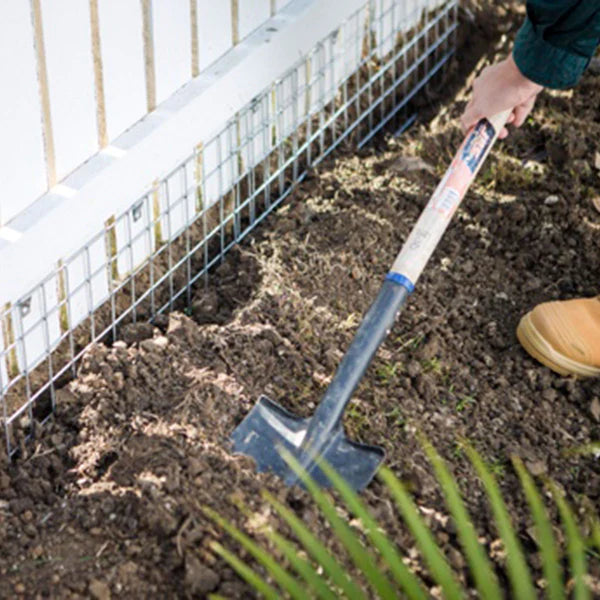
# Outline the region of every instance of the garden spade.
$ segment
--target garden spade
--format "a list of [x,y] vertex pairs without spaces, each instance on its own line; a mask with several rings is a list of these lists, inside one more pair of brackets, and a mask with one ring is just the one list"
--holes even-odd
[[282,455],[281,450],[285,449],[297,460],[301,467],[323,487],[329,487],[329,480],[319,467],[319,460],[327,461],[354,490],[361,490],[369,483],[384,457],[384,451],[380,447],[353,442],[346,437],[342,423],[344,411],[364,373],[379,347],[386,337],[465,194],[511,112],[506,111],[488,119],[481,119],[467,134],[445,175],[437,187],[399,253],[376,298],[366,313],[323,398],[311,418],[300,418],[263,395],[232,434],[234,452],[250,456],[255,460],[259,472],[271,471],[283,478],[287,485],[297,484],[299,478]]

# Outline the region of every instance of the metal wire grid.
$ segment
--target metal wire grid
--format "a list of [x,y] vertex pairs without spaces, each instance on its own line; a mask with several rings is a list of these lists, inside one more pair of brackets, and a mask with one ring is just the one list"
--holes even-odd
[[458,0],[448,0],[433,10],[416,9],[409,0],[371,0],[235,116],[219,133],[203,144],[120,215],[108,218],[104,227],[84,247],[58,263],[55,270],[17,302],[0,309],[0,394],[7,453],[12,456],[32,433],[37,423],[43,424],[56,409],[57,392],[65,382],[76,376],[78,361],[93,342],[117,340],[120,326],[133,322],[151,319],[166,311],[190,306],[195,287],[206,282],[211,269],[301,183],[308,171],[344,142],[363,146],[392,121],[400,132],[414,119],[408,103],[442,68],[454,50]]

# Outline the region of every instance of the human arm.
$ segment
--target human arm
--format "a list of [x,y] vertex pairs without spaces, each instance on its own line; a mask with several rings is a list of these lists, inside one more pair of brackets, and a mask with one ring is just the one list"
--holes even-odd
[[[519,127],[525,120],[532,108],[538,93],[545,87],[563,89],[575,85],[583,73],[600,40],[600,0],[529,0],[527,4],[527,17],[517,35],[512,53],[508,58],[484,69],[473,85],[473,95],[461,119],[462,128],[467,129],[483,117],[488,117],[500,111],[512,108],[513,112],[508,122]],[[505,137],[508,131],[504,128],[499,137]]]

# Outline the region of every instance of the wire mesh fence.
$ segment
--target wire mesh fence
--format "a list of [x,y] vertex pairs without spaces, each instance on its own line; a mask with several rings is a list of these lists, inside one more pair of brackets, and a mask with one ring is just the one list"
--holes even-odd
[[431,8],[407,0],[371,0],[253,100],[208,141],[201,143],[171,172],[157,181],[123,213],[108,217],[104,227],[80,249],[57,263],[53,272],[19,300],[0,308],[0,387],[1,415],[8,455],[12,455],[54,411],[63,385],[76,375],[79,360],[92,342],[114,342],[125,323],[155,319],[160,313],[189,306],[196,288],[205,284],[212,268],[274,209],[314,167],[341,144],[362,147],[387,125],[397,132],[408,126],[414,117],[410,109],[411,101],[443,68],[454,51],[458,0],[446,0]]

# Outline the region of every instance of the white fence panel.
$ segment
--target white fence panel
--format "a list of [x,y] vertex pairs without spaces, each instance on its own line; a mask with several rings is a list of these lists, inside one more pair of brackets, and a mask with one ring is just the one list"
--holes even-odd
[[99,0],[98,8],[106,117],[108,139],[113,140],[131,125],[144,116],[147,110],[144,63],[141,2],[138,0]]
[[271,129],[269,121],[271,115],[270,106],[271,102],[269,96],[265,96],[260,99],[255,101],[249,109],[243,113],[240,119],[240,132],[242,143],[242,160],[245,168],[258,164],[270,152],[272,147],[271,134]]
[[37,363],[46,356],[48,348],[54,347],[60,336],[60,327],[58,303],[58,281],[56,277],[52,277],[39,287],[29,296],[21,300],[13,314],[15,325],[15,332],[22,342],[17,344],[17,354],[20,367],[26,370],[32,365]]
[[128,211],[119,217],[114,227],[116,239],[117,267],[118,278],[122,278],[130,273],[150,255],[154,247],[154,240],[150,200],[146,197],[137,203]]
[[240,39],[243,39],[266,21],[270,16],[270,0],[239,0],[239,33]]
[[5,340],[6,336],[4,331],[4,327],[3,320],[0,319],[0,392],[5,389],[9,381],[8,374],[7,364],[8,360],[7,355],[2,353],[6,350]]
[[164,101],[175,91],[191,79],[192,68],[190,8],[188,1],[154,0],[152,4],[152,21],[156,78],[156,99],[157,103]]
[[162,223],[163,239],[175,240],[192,220],[196,210],[196,205],[193,169],[193,161],[187,161],[184,166],[171,174],[160,188],[161,210],[163,212]]
[[204,203],[205,209],[213,205],[227,190],[231,189],[234,179],[237,162],[232,152],[231,135],[232,125],[223,132],[214,138],[205,146],[203,154],[204,158],[205,187],[204,194]]
[[60,180],[97,150],[98,146],[92,51],[89,4],[80,0],[41,0],[41,6],[46,64],[47,68],[53,136],[55,146],[57,178]]
[[46,190],[46,174],[41,126],[42,122],[33,38],[33,32],[29,2],[14,2],[0,2],[0,22],[3,26],[0,41],[0,79],[3,83],[3,91],[0,95],[0,114],[2,118],[0,141],[0,163],[2,167],[2,193],[0,199],[0,226],[6,223],[26,205]]
[[66,266],[66,292],[70,299],[68,307],[69,312],[70,328],[74,327],[80,323],[98,306],[109,297],[108,275],[106,264],[106,250],[104,236],[98,236],[89,246],[77,254]]
[[199,66],[201,71],[214,62],[232,47],[232,19],[230,2],[207,0],[198,0],[198,6],[197,10],[198,20],[199,54]]

